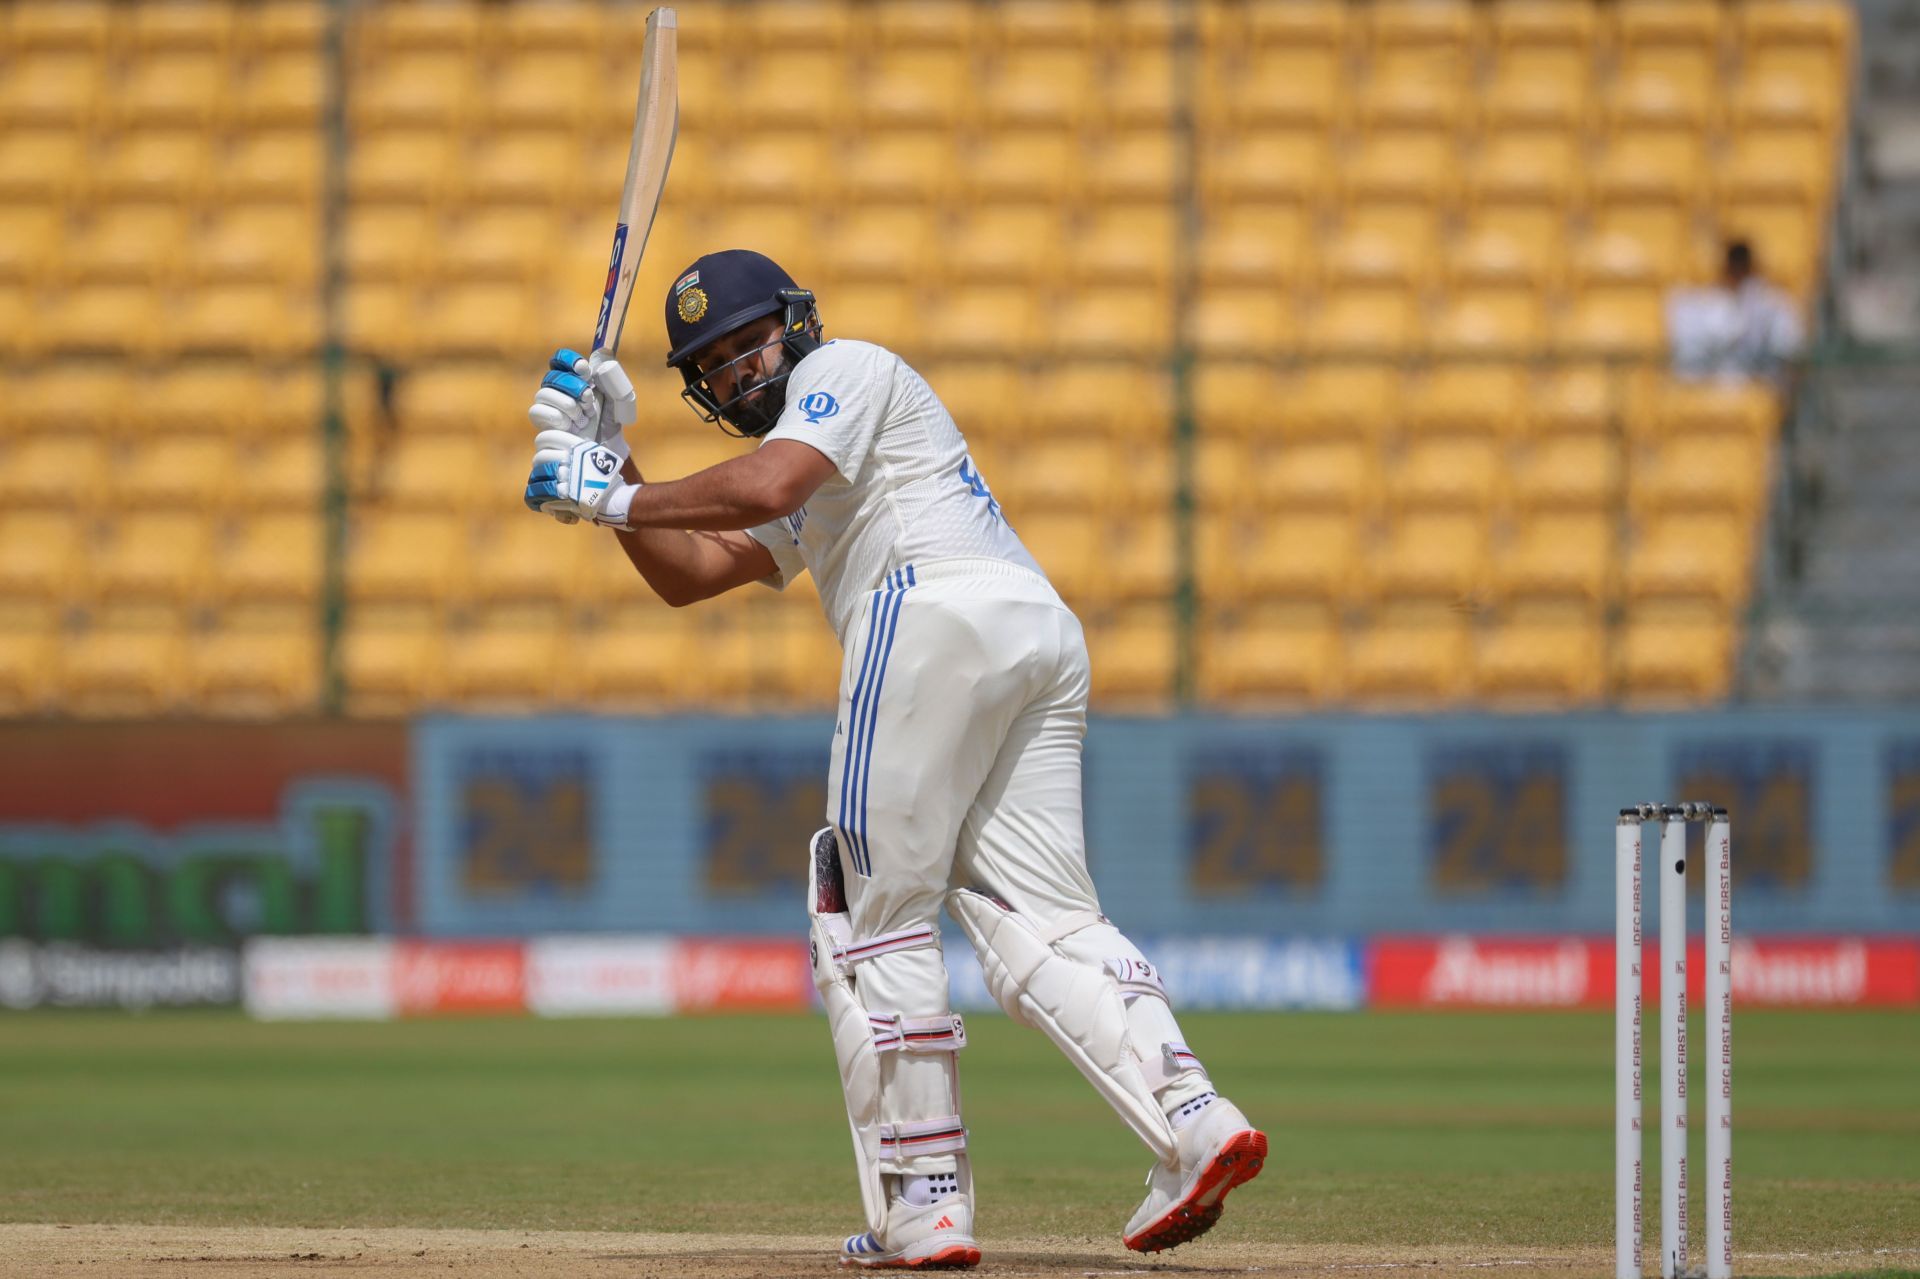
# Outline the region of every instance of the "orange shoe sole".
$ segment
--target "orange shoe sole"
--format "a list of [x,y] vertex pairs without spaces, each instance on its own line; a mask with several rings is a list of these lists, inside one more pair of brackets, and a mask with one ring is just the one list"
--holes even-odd
[[1207,1232],[1218,1220],[1222,1211],[1222,1200],[1231,1189],[1253,1179],[1262,1170],[1269,1146],[1265,1133],[1249,1129],[1233,1135],[1200,1174],[1186,1197],[1137,1234],[1124,1239],[1125,1246],[1134,1251],[1157,1252],[1186,1243]]
[[978,1247],[963,1245],[951,1245],[922,1258],[885,1261],[863,1262],[851,1257],[842,1257],[840,1263],[843,1268],[877,1269],[882,1268],[900,1268],[922,1270],[968,1269],[981,1263],[982,1253]]

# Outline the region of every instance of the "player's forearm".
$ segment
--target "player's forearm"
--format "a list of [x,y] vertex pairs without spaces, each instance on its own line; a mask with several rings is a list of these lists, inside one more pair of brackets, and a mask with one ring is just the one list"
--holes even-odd
[[625,524],[628,529],[659,529],[722,531],[741,531],[790,515],[801,503],[789,493],[781,475],[756,453],[710,467],[684,479],[647,484],[632,496]]
[[[741,584],[742,573],[736,556],[732,556],[708,534],[696,534],[681,528],[643,528],[616,531],[616,537],[631,563],[658,597],[671,606],[680,607],[716,596]],[[630,459],[621,472],[629,483],[641,483],[641,476]]]

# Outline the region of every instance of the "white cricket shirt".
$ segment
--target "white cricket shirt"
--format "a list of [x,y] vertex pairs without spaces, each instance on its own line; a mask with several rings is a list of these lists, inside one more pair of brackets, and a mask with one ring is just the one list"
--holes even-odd
[[872,343],[835,339],[800,360],[788,380],[784,413],[762,440],[793,439],[815,448],[833,462],[837,470],[794,515],[747,531],[772,553],[780,572],[766,582],[777,590],[803,572],[813,573],[824,610],[844,646],[862,595],[881,587],[887,572],[905,565],[958,557],[998,558],[1039,573],[1039,566],[1014,533],[972,461],[960,430],[925,380],[893,352]]

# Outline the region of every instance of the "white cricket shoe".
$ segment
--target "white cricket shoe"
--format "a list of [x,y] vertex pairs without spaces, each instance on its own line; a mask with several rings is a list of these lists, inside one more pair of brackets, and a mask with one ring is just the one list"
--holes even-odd
[[1215,1096],[1176,1135],[1180,1163],[1177,1171],[1157,1162],[1147,1178],[1149,1194],[1128,1223],[1123,1243],[1134,1251],[1155,1252],[1189,1242],[1209,1230],[1221,1216],[1223,1199],[1231,1189],[1252,1179],[1261,1171],[1268,1148],[1267,1135],[1251,1127],[1243,1113],[1228,1100]]
[[971,1206],[967,1194],[952,1194],[928,1206],[915,1206],[896,1196],[891,1201],[884,1241],[869,1232],[847,1238],[841,1249],[841,1267],[932,1269],[963,1269],[979,1264],[982,1254],[971,1234]]

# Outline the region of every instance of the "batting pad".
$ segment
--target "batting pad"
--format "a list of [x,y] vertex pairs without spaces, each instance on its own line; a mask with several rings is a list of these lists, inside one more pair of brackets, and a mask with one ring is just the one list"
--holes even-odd
[[[1086,963],[1061,952],[1026,919],[985,894],[963,888],[949,893],[946,907],[975,946],[989,990],[1011,1018],[1046,1033],[1158,1157],[1170,1167],[1177,1166],[1179,1156],[1173,1130],[1142,1067],[1145,1060],[1133,1043],[1122,983],[1105,964]],[[1087,916],[1089,927],[1097,917]]]
[[[885,1176],[952,1171],[969,1206],[972,1202],[972,1181],[962,1121],[956,1055],[966,1042],[964,1022],[956,1013],[914,1019],[890,1010],[868,1008],[859,996],[858,966],[891,953],[939,945],[938,931],[930,924],[855,942],[846,910],[836,884],[825,881],[838,875],[837,850],[820,848],[819,841],[833,839],[830,830],[817,835],[809,889],[812,971],[827,1014],[844,1091],[868,1228],[884,1242],[891,1200]],[[883,1120],[883,1053],[942,1054],[946,1062],[937,1096],[896,1096],[891,1109],[917,1115],[915,1119]],[[932,1092],[922,1082],[913,1090]]]

